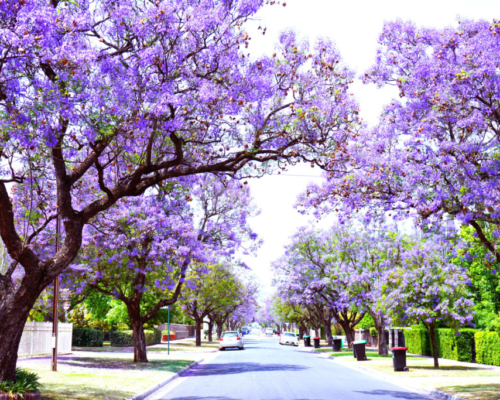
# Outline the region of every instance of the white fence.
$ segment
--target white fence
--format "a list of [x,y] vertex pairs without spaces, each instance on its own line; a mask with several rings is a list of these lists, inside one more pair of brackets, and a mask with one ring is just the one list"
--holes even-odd
[[[48,322],[27,322],[24,328],[18,352],[18,356],[23,357],[27,357],[50,354],[52,353],[52,323]],[[71,353],[73,323],[58,323],[58,354],[66,354]]]

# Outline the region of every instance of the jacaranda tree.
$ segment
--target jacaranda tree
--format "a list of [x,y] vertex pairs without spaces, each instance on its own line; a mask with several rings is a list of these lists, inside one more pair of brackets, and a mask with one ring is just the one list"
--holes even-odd
[[500,63],[500,24],[467,20],[458,22],[456,26],[442,29],[418,28],[414,23],[398,21],[386,23],[380,38],[376,63],[362,78],[367,83],[373,82],[379,86],[391,85],[397,87],[401,99],[393,100],[383,111],[378,126],[360,131],[356,141],[351,142],[345,152],[337,153],[334,163],[327,174],[327,184],[310,187],[299,201],[306,208],[313,206],[318,213],[336,211],[344,218],[360,213],[368,219],[383,215],[390,215],[398,220],[412,215],[425,224],[441,225],[444,218],[451,217],[474,228],[479,239],[496,261],[500,262],[498,243],[485,233],[484,226],[489,224],[497,237],[500,223],[500,162],[499,155],[500,133],[500,75],[498,67]]
[[[155,195],[150,195],[124,200],[124,207],[113,206],[104,217],[101,213],[85,229],[82,250],[77,258],[78,264],[67,269],[66,283],[77,293],[86,288],[114,297],[125,303],[134,337],[134,362],[147,362],[144,324],[153,319],[161,308],[175,303],[181,293],[191,262],[205,263],[233,253],[241,246],[243,241],[252,246],[252,239],[256,238],[247,223],[247,217],[251,215],[253,210],[249,188],[241,185],[236,181],[207,176],[181,178],[181,182],[171,181],[176,187],[160,191]],[[197,226],[192,217],[199,210]]]
[[[0,235],[13,262],[0,277],[0,343],[0,380],[14,379],[18,345],[30,310],[42,291],[73,262],[81,246],[84,226],[126,197],[142,195],[147,189],[173,178],[207,173],[232,175],[236,178],[260,175],[298,160],[320,165],[324,163],[323,157],[345,142],[357,126],[357,105],[347,91],[354,75],[340,62],[340,56],[331,42],[320,40],[312,49],[290,32],[282,34],[275,55],[251,60],[245,52],[251,38],[245,31],[245,22],[261,8],[263,0],[190,0],[61,2],[57,0],[5,1],[0,2],[0,116],[2,171],[0,186]],[[61,216],[63,241],[56,254],[53,249],[54,235],[44,234],[48,228],[52,233],[57,215]],[[11,276],[18,267],[26,272],[18,286],[12,283]],[[8,184],[14,184],[18,198],[8,192]]]

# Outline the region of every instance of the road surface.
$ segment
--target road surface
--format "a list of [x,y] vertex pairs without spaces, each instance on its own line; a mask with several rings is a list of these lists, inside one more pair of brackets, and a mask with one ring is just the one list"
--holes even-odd
[[245,337],[245,350],[241,351],[229,349],[220,353],[210,362],[196,366],[179,379],[154,395],[147,400],[397,400],[430,400],[430,397],[415,393],[368,375],[358,372],[326,359],[320,358],[315,354],[302,351],[295,347],[278,345],[278,337],[269,338]]

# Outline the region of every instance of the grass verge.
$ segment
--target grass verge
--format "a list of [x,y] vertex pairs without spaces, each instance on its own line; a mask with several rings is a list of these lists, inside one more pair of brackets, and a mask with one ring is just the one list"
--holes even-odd
[[411,356],[407,357],[408,372],[394,372],[391,357],[381,357],[376,354],[368,353],[368,361],[357,362],[350,353],[351,357],[345,357],[346,353],[341,353],[330,353],[341,363],[362,366],[398,379],[403,384],[423,386],[429,389],[437,389],[469,400],[500,400],[500,370],[491,367],[469,366],[453,360],[440,360],[440,369],[433,368],[433,359]]
[[148,355],[150,363],[133,363],[129,353],[119,354],[108,354],[96,353],[96,356],[82,357],[68,357],[58,362],[58,372],[51,372],[48,363],[29,362],[22,366],[29,371],[37,373],[43,386],[41,392],[43,400],[93,400],[97,399],[110,400],[124,400],[144,391],[155,384],[164,380],[186,366],[190,365],[193,361],[160,354]]

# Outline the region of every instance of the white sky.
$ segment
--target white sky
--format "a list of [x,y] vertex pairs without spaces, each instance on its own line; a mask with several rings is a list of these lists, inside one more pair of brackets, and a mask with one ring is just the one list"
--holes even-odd
[[[443,27],[456,24],[457,18],[482,19],[489,21],[500,18],[500,0],[355,0],[347,1],[325,0],[286,0],[287,6],[277,5],[264,7],[258,14],[258,20],[250,25],[249,33],[252,38],[252,53],[256,55],[263,53],[272,54],[280,32],[289,28],[293,28],[312,42],[319,36],[329,37],[335,41],[345,63],[360,74],[365,72],[374,62],[377,46],[377,40],[384,22],[397,19],[412,20],[419,26],[434,27]],[[270,264],[281,255],[289,237],[300,227],[308,224],[309,218],[298,214],[293,208],[296,198],[306,187],[310,181],[321,181],[319,169],[302,165],[290,170],[287,174],[300,176],[270,176],[249,182],[255,200],[262,212],[251,221],[252,228],[264,239],[264,244],[256,257],[245,257],[244,260],[261,280],[262,286],[261,298],[272,292]],[[362,117],[371,125],[375,124],[384,104],[388,103],[395,93],[389,89],[378,89],[373,85],[366,86],[356,82],[351,88],[360,104]],[[256,28],[260,25],[267,28],[266,36],[258,35]],[[330,219],[319,224],[323,227],[334,220]]]

